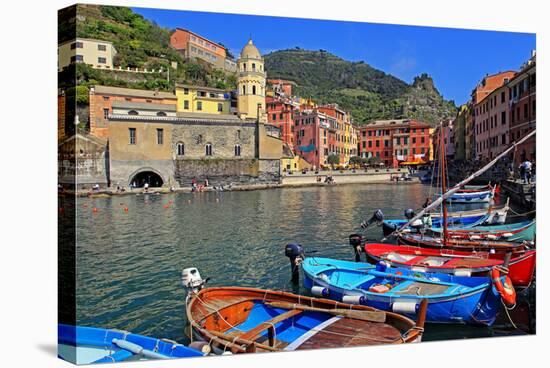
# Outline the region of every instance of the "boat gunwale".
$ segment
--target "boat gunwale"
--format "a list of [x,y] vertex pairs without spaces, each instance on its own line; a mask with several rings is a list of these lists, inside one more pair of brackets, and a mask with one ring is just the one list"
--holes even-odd
[[[191,296],[189,301],[186,306],[186,314],[192,331],[194,331],[206,341],[216,345],[219,349],[228,350],[233,352],[240,353],[249,351],[249,346],[244,346],[231,341],[227,341],[213,334],[207,329],[199,324],[193,317],[193,311],[198,300],[197,296],[201,298],[208,294],[214,294],[217,292],[226,292],[235,293],[244,292],[257,294],[258,298],[254,298],[251,300],[267,300],[271,297],[280,301],[284,298],[291,302],[308,306],[324,307],[329,311],[332,309],[340,309],[344,308],[352,310],[375,311],[379,310],[369,306],[348,304],[330,299],[317,298],[295,294],[283,291],[243,287],[213,287],[200,290],[197,294]],[[421,340],[423,329],[417,327],[417,323],[409,317],[389,311],[383,311],[386,315],[386,324],[398,329],[403,337],[399,342],[409,343]],[[254,342],[252,345],[262,350],[262,344]],[[276,348],[270,351],[284,351],[284,348],[278,349]],[[217,310],[219,313],[225,306]],[[398,327],[402,324],[402,328]]]

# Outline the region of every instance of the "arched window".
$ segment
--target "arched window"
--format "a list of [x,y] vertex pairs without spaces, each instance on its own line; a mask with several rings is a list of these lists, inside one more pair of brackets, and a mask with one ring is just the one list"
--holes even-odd
[[242,90],[243,95],[246,94],[246,87],[244,84]]
[[252,70],[255,71],[256,69],[256,64],[254,63],[252,63]]
[[243,70],[246,71],[246,63],[241,64],[243,65]]
[[134,110],[130,110],[128,113],[128,115],[139,115],[138,111]]
[[158,111],[160,112],[157,112],[157,116],[164,117],[168,115],[164,112],[162,111]]
[[241,146],[239,145],[235,145],[234,150],[235,156],[241,156]]
[[212,144],[208,143],[207,143],[205,147],[205,155],[208,156],[212,156]]
[[259,68],[261,72],[262,70],[262,66],[260,63]]
[[185,146],[183,142],[178,142],[176,146],[177,154],[179,156],[183,156],[185,153]]
[[256,87],[254,84],[252,87],[252,94],[255,95],[256,93]]

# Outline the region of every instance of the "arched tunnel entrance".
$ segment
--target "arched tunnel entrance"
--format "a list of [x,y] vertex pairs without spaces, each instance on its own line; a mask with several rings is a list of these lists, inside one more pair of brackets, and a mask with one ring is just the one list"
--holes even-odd
[[144,187],[145,183],[149,183],[149,187],[162,187],[163,183],[161,176],[156,173],[152,171],[144,171],[135,175],[130,182],[134,188],[140,188]]

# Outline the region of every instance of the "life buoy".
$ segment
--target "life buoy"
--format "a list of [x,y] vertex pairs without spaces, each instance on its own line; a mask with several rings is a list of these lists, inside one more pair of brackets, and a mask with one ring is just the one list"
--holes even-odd
[[505,277],[504,285],[501,281],[501,272],[498,267],[494,267],[491,272],[492,281],[495,287],[501,296],[505,304],[509,307],[513,307],[516,303],[516,292],[514,288],[511,280],[507,274]]

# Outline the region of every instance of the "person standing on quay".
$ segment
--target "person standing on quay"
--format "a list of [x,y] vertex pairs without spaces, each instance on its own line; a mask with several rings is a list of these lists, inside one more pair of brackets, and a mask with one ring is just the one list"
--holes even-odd
[[522,173],[524,184],[530,184],[531,180],[531,174],[532,166],[531,162],[527,159],[521,164],[521,169],[520,169]]

